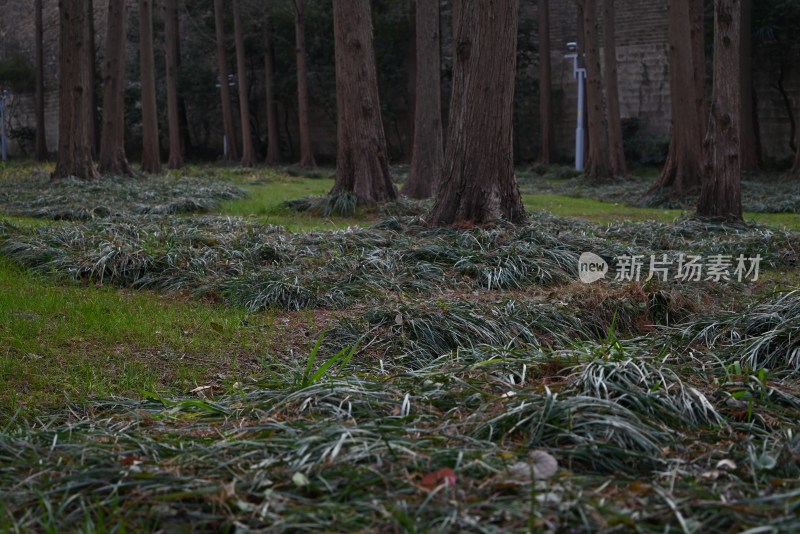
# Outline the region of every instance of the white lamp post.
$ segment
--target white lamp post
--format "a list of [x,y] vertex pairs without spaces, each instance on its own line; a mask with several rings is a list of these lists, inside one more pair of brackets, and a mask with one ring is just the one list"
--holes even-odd
[[573,59],[574,68],[574,76],[577,81],[578,87],[577,118],[575,153],[575,169],[579,171],[584,171],[584,117],[583,113],[585,97],[585,91],[586,69],[579,66],[579,57],[577,43],[571,42],[566,45],[570,53],[564,56],[567,59]]
[[[228,157],[229,147],[227,135],[223,135],[223,150],[224,158],[227,160]],[[232,74],[228,74],[228,87],[232,88],[236,87],[236,75]],[[221,91],[221,85],[219,80],[216,85],[216,88]]]

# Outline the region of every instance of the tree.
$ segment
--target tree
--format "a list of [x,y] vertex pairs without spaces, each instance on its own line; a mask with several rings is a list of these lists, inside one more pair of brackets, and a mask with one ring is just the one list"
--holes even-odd
[[695,0],[669,0],[668,7],[669,72],[670,94],[672,113],[669,151],[666,162],[657,181],[647,193],[652,193],[660,190],[670,198],[677,199],[699,189],[703,180],[703,155],[702,146],[705,129],[704,125],[705,95],[696,94],[701,90],[705,91],[705,64],[697,65],[698,57],[697,48],[702,47],[703,34],[696,29],[695,9],[692,5]]
[[515,80],[518,13],[518,0],[498,0],[490,3],[480,0],[464,0],[455,4],[453,13],[455,50],[453,84],[448,136],[443,173],[431,216],[431,223],[435,225],[491,224],[503,218],[514,223],[524,221],[525,214],[514,172],[513,145],[513,107]]
[[604,54],[605,70],[604,74],[609,146],[611,162],[611,168],[613,176],[625,176],[627,172],[622,135],[619,99],[619,88],[617,70],[616,45],[615,33],[616,29],[615,18],[614,0],[603,0],[604,12]]
[[697,212],[700,217],[720,218],[730,221],[742,221],[740,182],[739,140],[740,86],[739,75],[740,63],[739,54],[741,21],[739,0],[714,0],[714,21],[715,35],[714,40],[713,91],[710,120],[705,142],[706,154],[706,167]]
[[791,172],[794,174],[800,174],[800,139],[798,139],[797,142],[798,149],[795,152],[795,158],[793,166]]
[[740,63],[741,102],[740,161],[742,170],[746,171],[755,172],[759,170],[759,154],[757,136],[757,120],[754,99],[752,63],[753,51],[752,40],[752,0],[741,0],[741,40]]
[[373,40],[370,0],[350,0],[346,1],[335,1],[333,6],[335,45],[337,116],[337,134],[338,138],[336,183],[331,191],[332,195],[348,192],[354,194],[361,205],[396,200],[397,193],[390,176],[387,149],[381,114]]
[[94,15],[94,0],[88,0],[86,5],[87,13],[87,19],[89,27],[88,32],[88,44],[87,51],[89,59],[90,69],[90,104],[88,109],[89,117],[90,136],[92,148],[93,157],[97,155],[99,151],[99,140],[97,136],[99,128],[99,124],[97,100],[96,51],[96,45]]
[[140,66],[142,117],[142,172],[157,174],[161,172],[159,134],[158,129],[155,72],[155,65],[153,45],[153,39],[152,0],[139,0],[140,42]]
[[440,67],[439,0],[425,0],[416,5],[416,58],[415,121],[413,143],[411,172],[403,192],[410,197],[419,199],[431,197],[440,177],[444,158],[443,152]]
[[268,141],[267,156],[266,160],[267,164],[272,165],[278,164],[281,159],[278,124],[277,107],[275,101],[274,78],[274,44],[272,24],[269,2],[265,6],[264,32],[265,48],[265,78],[267,119]]
[[219,84],[222,107],[224,133],[226,141],[227,151],[225,155],[226,159],[232,161],[239,159],[238,153],[231,100],[226,49],[225,42],[223,0],[214,0],[215,25],[219,76]]
[[253,143],[250,119],[250,112],[247,67],[247,62],[244,35],[244,30],[241,17],[240,0],[233,0],[234,28],[234,32],[236,48],[237,68],[237,77],[240,107],[240,116],[242,132],[242,137],[243,153],[241,163],[243,167],[251,167],[256,165],[257,160]]
[[35,155],[35,159],[40,162],[46,160],[48,155],[45,132],[44,69],[43,34],[43,27],[42,0],[35,0],[34,4],[35,20],[35,42],[36,49],[35,54],[36,58],[35,107],[36,138]]
[[549,165],[553,157],[553,118],[552,95],[552,82],[550,48],[550,39],[549,0],[539,0],[538,6],[539,52],[539,71],[540,79],[539,84],[540,104],[541,140],[539,162],[544,165]]
[[599,47],[599,31],[595,0],[584,0],[583,5],[587,92],[589,145],[587,166],[585,175],[588,180],[594,182],[602,182],[611,180],[614,176],[612,167],[608,135],[608,125],[603,100],[603,94],[601,74],[601,61]]
[[124,175],[129,176],[133,174],[126,157],[124,140],[125,134],[124,111],[124,84],[126,52],[127,3],[116,0],[108,0],[107,51],[104,72],[104,87],[102,129],[99,159],[99,169],[102,174]]
[[[294,0],[295,10],[295,28],[297,72],[298,110],[300,145],[300,165],[306,167],[316,167],[311,139],[310,124],[310,117],[308,89],[308,79],[306,59],[304,0]],[[370,33],[371,31],[371,20],[370,22]],[[333,10],[336,11],[336,5]]]
[[88,110],[90,105],[89,93],[91,85],[90,67],[86,50],[89,32],[87,0],[61,0],[59,6],[60,33],[59,40],[59,138],[57,164],[52,179],[59,179],[71,176],[86,179],[100,178],[93,164]]
[[181,135],[177,80],[179,59],[178,54],[178,17],[176,0],[165,0],[165,41],[166,63],[166,80],[168,116],[169,146],[168,168],[173,169],[178,169],[184,166],[181,142]]

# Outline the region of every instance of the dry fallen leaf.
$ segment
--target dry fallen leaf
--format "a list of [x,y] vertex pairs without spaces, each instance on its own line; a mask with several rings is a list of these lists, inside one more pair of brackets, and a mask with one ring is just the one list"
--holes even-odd
[[422,486],[428,489],[434,489],[443,484],[450,486],[455,486],[457,478],[455,473],[450,467],[446,467],[433,472],[429,473],[424,476],[421,481]]

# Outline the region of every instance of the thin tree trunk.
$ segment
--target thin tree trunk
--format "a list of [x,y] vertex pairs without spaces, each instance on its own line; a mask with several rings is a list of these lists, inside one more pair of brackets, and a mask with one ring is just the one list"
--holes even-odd
[[127,18],[127,4],[118,0],[108,0],[107,50],[104,74],[104,88],[101,144],[99,158],[99,171],[104,174],[132,176],[132,171],[125,154],[124,91],[124,82],[126,58]]
[[608,134],[612,173],[616,176],[626,176],[627,170],[622,135],[619,99],[619,88],[617,70],[616,45],[615,33],[616,29],[615,18],[614,0],[603,0],[604,12],[604,39],[605,81],[608,127]]
[[266,163],[270,165],[277,165],[281,160],[280,142],[277,105],[276,106],[274,91],[274,47],[272,23],[268,4],[266,7],[265,30],[265,41],[266,45],[265,58],[265,75],[267,116],[268,144]]
[[421,199],[431,197],[441,176],[443,161],[443,136],[441,114],[440,46],[439,23],[439,0],[426,0],[418,3],[415,10],[416,26],[416,57],[415,122],[411,172],[403,190],[404,194],[412,198]]
[[296,50],[299,130],[300,144],[300,165],[304,167],[316,168],[310,129],[310,111],[308,91],[308,81],[305,36],[304,9],[304,0],[295,0],[295,28]]
[[[792,169],[792,174],[800,174],[800,149],[799,149],[795,151],[795,158],[794,163]],[[800,140],[798,140],[798,145],[800,145]]]
[[169,151],[168,168],[173,169],[178,169],[184,166],[181,142],[180,122],[178,98],[177,73],[179,60],[178,55],[178,17],[176,0],[165,0],[165,30],[166,76],[169,141]]
[[457,225],[490,224],[502,219],[514,222],[524,221],[525,214],[514,172],[513,145],[513,106],[515,86],[518,11],[518,0],[498,0],[491,2],[480,0],[464,0],[454,5],[454,37],[455,49],[453,87],[447,144],[442,179],[430,219],[433,225]]
[[93,164],[89,119],[91,77],[87,49],[89,32],[87,0],[61,0],[59,7],[60,24],[59,81],[59,138],[57,163],[52,179],[59,179],[71,176],[86,179],[96,179],[100,177]]
[[387,148],[381,114],[374,49],[370,0],[350,0],[346,2],[336,1],[333,6],[335,40],[338,150],[336,182],[331,193],[352,192],[361,204],[366,204],[396,200],[397,193],[390,176]]
[[605,182],[613,179],[614,175],[612,170],[608,135],[608,126],[604,109],[601,73],[601,60],[599,48],[598,24],[595,0],[585,0],[583,6],[586,55],[588,116],[589,152],[586,173],[586,178],[593,182]]
[[228,76],[228,66],[226,54],[224,27],[224,19],[223,0],[214,0],[215,23],[218,63],[220,92],[222,107],[224,133],[227,144],[227,154],[225,154],[225,159],[231,161],[239,160],[236,138]]
[[154,55],[153,40],[152,0],[139,0],[140,34],[141,101],[142,105],[142,171],[146,173],[157,174],[161,172],[159,134],[158,129]]
[[94,0],[87,0],[87,20],[89,25],[88,44],[87,50],[89,59],[90,69],[90,104],[89,108],[90,118],[90,122],[89,126],[93,157],[97,156],[99,152],[99,141],[98,137],[99,123],[97,99],[96,48],[95,26],[94,19]]
[[539,71],[540,79],[539,83],[540,103],[541,139],[539,162],[544,165],[550,165],[553,157],[553,118],[552,95],[552,80],[550,50],[550,25],[549,6],[550,0],[539,0],[538,15],[539,41]]
[[697,211],[699,217],[719,218],[730,221],[742,221],[742,214],[740,184],[739,138],[740,88],[740,62],[739,55],[741,20],[739,0],[715,0],[714,26],[715,30],[712,111],[706,141],[706,169]]
[[240,105],[240,115],[242,134],[243,153],[241,163],[245,167],[251,167],[256,165],[257,159],[253,143],[250,118],[249,94],[246,53],[244,38],[244,30],[241,17],[240,0],[233,0],[234,30],[236,49],[238,86]]
[[[409,103],[407,116],[408,124],[407,128],[408,134],[408,142],[406,150],[409,158],[413,163],[416,123],[417,78],[418,69],[417,64],[418,37],[417,32],[417,14],[416,0],[408,0],[409,22],[409,39],[410,43],[409,50],[407,57],[408,69],[408,84],[407,84]],[[425,0],[437,4],[437,21],[438,19],[438,12],[439,0]]]
[[741,48],[740,52],[741,94],[741,130],[740,134],[741,140],[740,159],[742,171],[755,172],[759,170],[759,164],[756,134],[756,120],[754,102],[752,67],[752,0],[741,0]]
[[705,98],[697,95],[698,87],[705,87],[705,83],[698,83],[698,76],[705,78],[705,68],[699,69],[696,64],[696,37],[702,39],[702,35],[695,33],[692,24],[693,17],[689,0],[669,0],[669,73],[672,113],[671,136],[667,160],[659,178],[646,194],[662,191],[671,199],[679,199],[699,189],[703,180],[703,155],[702,148],[704,127],[700,109],[705,109]]
[[37,161],[45,161],[48,156],[45,126],[44,76],[43,27],[42,0],[35,0],[34,6],[35,10],[36,72],[35,105],[36,138],[35,157]]

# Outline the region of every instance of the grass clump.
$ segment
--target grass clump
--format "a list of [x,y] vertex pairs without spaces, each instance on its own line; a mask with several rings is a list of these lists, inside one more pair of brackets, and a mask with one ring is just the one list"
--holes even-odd
[[0,208],[5,212],[12,215],[59,220],[87,221],[91,219],[151,214],[160,215],[207,212],[216,208],[220,201],[244,197],[244,192],[229,182],[195,178],[175,178],[167,176],[142,178],[108,177],[101,180],[86,181],[73,178],[56,181],[40,176],[33,176],[22,179],[9,179],[0,181]]
[[796,372],[800,371],[800,289],[761,300],[748,306],[740,312],[728,312],[701,318],[680,328],[681,334],[695,342],[700,342],[710,347],[720,347],[729,358],[737,359],[745,368],[755,370],[768,369],[787,369]]

